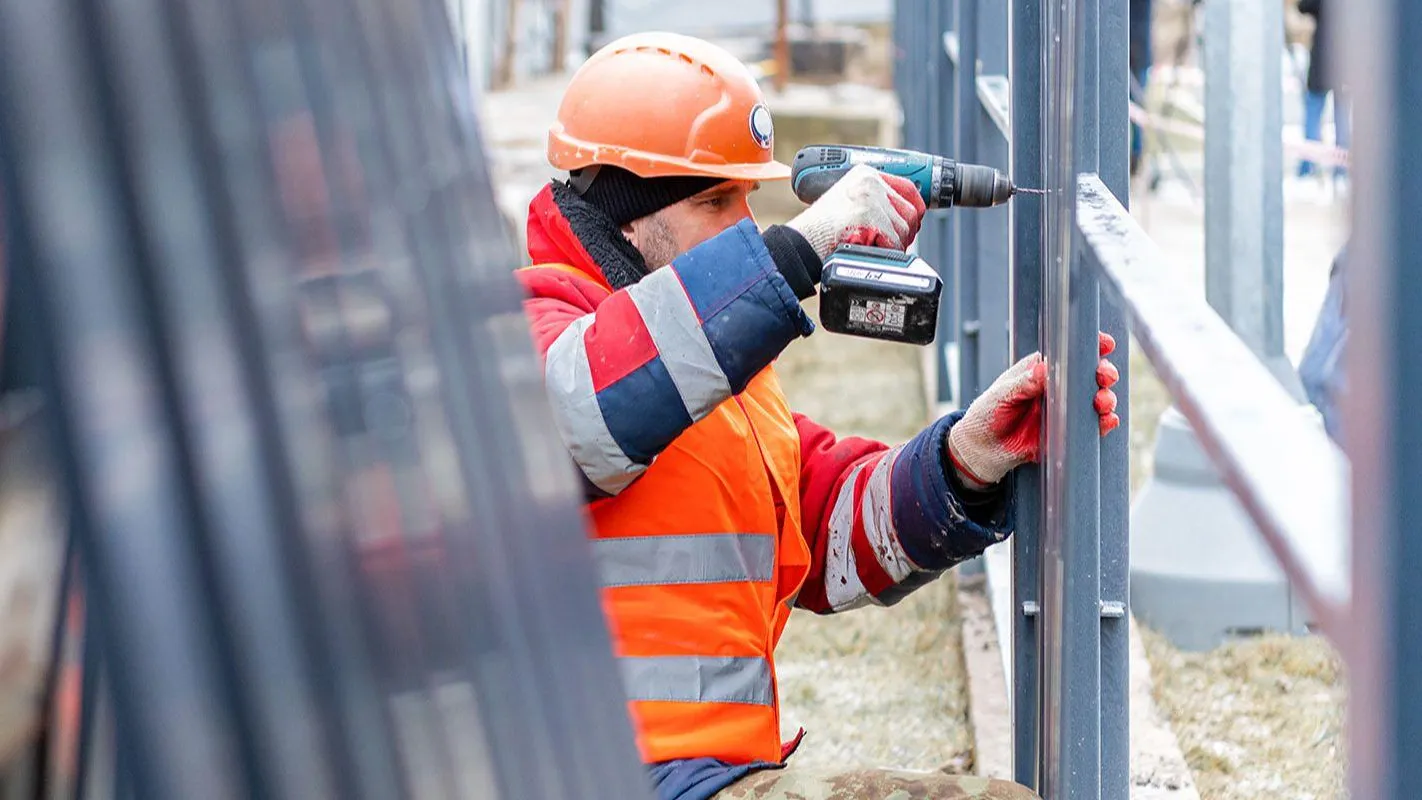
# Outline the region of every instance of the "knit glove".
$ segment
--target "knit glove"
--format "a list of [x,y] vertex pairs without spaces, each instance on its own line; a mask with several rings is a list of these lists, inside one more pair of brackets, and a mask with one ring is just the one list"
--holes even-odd
[[863,244],[903,250],[907,248],[917,233],[927,207],[913,182],[899,176],[886,175],[867,165],[860,164],[852,168],[823,195],[796,217],[785,224],[804,236],[822,261],[840,244]]
[[[1040,353],[1033,353],[1013,365],[970,405],[963,417],[951,428],[947,438],[949,455],[961,481],[970,489],[983,489],[997,483],[1011,470],[1025,463],[1036,463],[1040,456],[1042,400],[1045,390],[1047,367]],[[1121,423],[1116,411],[1117,399],[1111,388],[1119,379],[1119,370],[1106,358],[1115,348],[1115,340],[1104,332],[1099,334],[1100,359],[1096,371],[1098,389],[1093,404],[1099,419],[1099,430],[1103,437]]]

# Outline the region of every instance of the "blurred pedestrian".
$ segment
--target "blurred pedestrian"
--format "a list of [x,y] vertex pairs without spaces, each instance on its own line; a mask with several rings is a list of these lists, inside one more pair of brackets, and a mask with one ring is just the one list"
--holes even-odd
[[[1350,136],[1349,106],[1332,73],[1331,54],[1332,23],[1325,9],[1326,0],[1299,0],[1298,10],[1315,18],[1315,29],[1310,53],[1308,73],[1306,79],[1304,132],[1307,141],[1322,142],[1322,121],[1330,93],[1334,95],[1335,145],[1345,149],[1349,146]],[[1298,175],[1303,178],[1313,173],[1317,166],[1312,160],[1304,159],[1299,162]],[[1342,166],[1336,168],[1336,176],[1346,174]]]
[[1338,407],[1345,384],[1342,355],[1347,336],[1343,288],[1347,246],[1345,245],[1335,257],[1331,268],[1329,286],[1308,344],[1298,366],[1299,377],[1309,401],[1321,413],[1327,433],[1337,441],[1339,437],[1340,412]]

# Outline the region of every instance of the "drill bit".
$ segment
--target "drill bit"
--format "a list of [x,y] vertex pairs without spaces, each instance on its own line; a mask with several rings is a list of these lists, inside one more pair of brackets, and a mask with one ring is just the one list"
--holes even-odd
[[1035,195],[1045,196],[1048,192],[1044,189],[1029,188],[1025,187],[1017,186],[1014,189],[1014,194],[1019,193],[1023,193]]

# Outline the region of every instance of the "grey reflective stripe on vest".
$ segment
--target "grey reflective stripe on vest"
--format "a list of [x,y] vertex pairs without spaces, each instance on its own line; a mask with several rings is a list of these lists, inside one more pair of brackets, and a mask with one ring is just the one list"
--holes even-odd
[[775,537],[771,534],[697,534],[596,539],[593,544],[602,585],[608,588],[632,586],[734,582],[767,582],[774,578]]
[[618,658],[629,699],[636,701],[661,701],[748,704],[770,706],[775,702],[769,663],[760,657],[687,656],[625,657]]

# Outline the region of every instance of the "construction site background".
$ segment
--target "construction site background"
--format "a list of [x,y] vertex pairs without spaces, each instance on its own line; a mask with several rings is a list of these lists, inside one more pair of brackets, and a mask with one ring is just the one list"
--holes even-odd
[[[777,655],[788,734],[801,724],[810,732],[795,759],[806,766],[877,767],[971,772],[975,758],[1004,760],[1007,753],[974,753],[975,721],[970,719],[970,653],[964,654],[963,629],[990,630],[985,604],[972,602],[972,582],[954,574],[892,609],[865,609],[825,618],[797,612]],[[1244,639],[1207,653],[1183,653],[1146,629],[1141,636],[1150,674],[1132,703],[1155,703],[1173,733],[1164,746],[1134,754],[1135,796],[1190,796],[1192,782],[1205,800],[1264,797],[1331,798],[1343,795],[1342,684],[1338,657],[1322,638],[1270,636]],[[777,156],[786,160],[802,145],[819,142],[895,145],[898,137],[898,111],[892,87],[890,29],[884,21],[826,28],[841,40],[857,42],[840,75],[791,76],[783,92],[775,89],[772,39],[729,30],[719,40],[762,71],[775,120]],[[914,348],[821,334],[792,345],[777,365],[793,407],[842,433],[900,442],[919,430],[928,418],[921,354]],[[1346,234],[1344,185],[1318,178],[1285,181],[1286,351],[1297,362],[1324,294],[1330,262]],[[1171,262],[1159,266],[1191,277],[1204,292],[1204,201],[1193,190],[1203,182],[1202,144],[1182,136],[1168,137],[1173,159],[1150,159],[1133,185],[1132,210]],[[551,175],[542,155],[543,137],[566,76],[548,74],[485,97],[487,135],[496,160],[501,204],[517,236],[528,200]],[[1188,0],[1154,0],[1154,68],[1145,106],[1166,118],[1198,126],[1203,110],[1197,7]],[[1170,398],[1133,347],[1131,387],[1133,490],[1148,477],[1156,424]],[[763,187],[752,200],[762,225],[784,221],[803,207],[782,184]],[[1301,130],[1303,71],[1295,59],[1285,66],[1284,106],[1286,137]],[[1288,0],[1286,18],[1292,58],[1307,52],[1313,24]],[[1182,752],[1190,774],[1171,766]],[[1151,151],[1158,155],[1163,141],[1151,136]],[[688,5],[675,19],[695,15]]]

